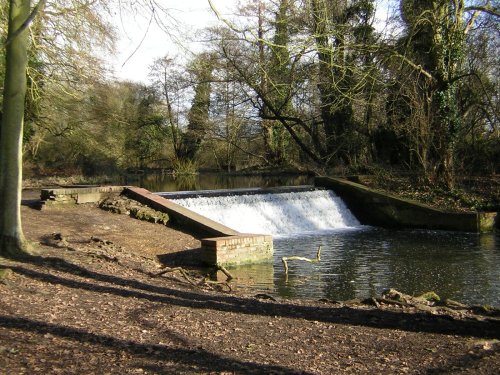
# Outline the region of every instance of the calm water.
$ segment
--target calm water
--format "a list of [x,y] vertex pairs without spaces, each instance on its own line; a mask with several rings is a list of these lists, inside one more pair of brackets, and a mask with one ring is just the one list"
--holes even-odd
[[158,174],[139,176],[135,179],[128,178],[125,184],[137,185],[153,192],[188,191],[200,190],[223,189],[285,186],[308,185],[313,185],[313,178],[308,176],[269,176],[264,177],[260,176],[235,176],[212,173],[210,174],[205,174],[181,176],[174,178],[170,175],[162,175]]
[[[297,237],[274,237],[275,261],[264,264],[241,267],[231,270],[232,274],[238,278],[238,283],[255,291],[287,297],[312,299],[325,298],[336,300],[345,300],[379,295],[386,288],[394,288],[408,294],[419,294],[431,290],[444,298],[449,298],[471,304],[488,304],[500,307],[500,234],[479,234],[438,231],[408,230],[388,230],[376,228],[363,227],[351,230],[341,230]],[[140,185],[152,191],[198,190],[312,184],[308,177],[277,177],[271,178],[239,176],[235,177],[212,174],[197,176],[188,180],[174,180],[169,176],[150,176],[142,179]],[[284,273],[281,257],[294,255],[315,258],[317,247],[322,245],[321,262],[313,264],[300,261],[290,261],[288,278]]]
[[[261,290],[287,297],[310,298],[327,298],[337,300],[344,300],[379,295],[386,288],[394,288],[408,294],[420,294],[427,291],[434,291],[443,298],[449,298],[471,304],[489,304],[500,307],[500,236],[493,234],[478,234],[431,231],[387,230],[374,228],[295,238],[275,238],[275,263],[268,265],[269,270],[260,273],[268,276],[258,280],[257,274],[253,274],[257,287]],[[281,261],[282,256],[296,255],[314,258],[317,247],[322,245],[321,262],[313,264],[297,261],[289,262],[289,273],[287,279]],[[238,274],[246,271],[242,268]]]

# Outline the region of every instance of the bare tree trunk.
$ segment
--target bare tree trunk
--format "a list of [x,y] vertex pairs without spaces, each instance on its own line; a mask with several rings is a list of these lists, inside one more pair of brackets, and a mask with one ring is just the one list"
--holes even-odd
[[28,253],[28,246],[22,230],[20,210],[22,181],[22,144],[24,109],[26,86],[26,77],[28,33],[25,23],[30,15],[30,0],[10,0],[8,38],[6,49],[6,68],[3,98],[3,110],[0,137],[0,256],[21,256]]

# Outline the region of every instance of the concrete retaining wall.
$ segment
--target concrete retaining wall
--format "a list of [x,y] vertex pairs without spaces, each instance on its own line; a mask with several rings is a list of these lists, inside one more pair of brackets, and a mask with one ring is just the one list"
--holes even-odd
[[183,228],[204,236],[232,236],[240,233],[232,229],[183,207],[162,197],[152,193],[145,189],[134,187],[127,187],[123,192],[124,195],[156,210],[167,213],[171,219],[175,224],[183,227]]
[[433,208],[420,203],[386,194],[356,183],[337,178],[323,177],[318,177],[314,180],[316,186],[327,188],[332,190],[343,199],[349,208],[362,224],[393,228],[413,228],[432,229],[473,232],[485,232],[494,230],[497,213],[486,213],[468,212],[464,213],[450,212]]
[[164,192],[154,193],[169,199],[183,199],[205,197],[220,197],[229,196],[248,195],[269,194],[290,193],[312,191],[316,190],[317,188],[311,185],[301,185],[299,186],[286,186],[266,188],[248,188],[226,189],[205,190],[172,192]]

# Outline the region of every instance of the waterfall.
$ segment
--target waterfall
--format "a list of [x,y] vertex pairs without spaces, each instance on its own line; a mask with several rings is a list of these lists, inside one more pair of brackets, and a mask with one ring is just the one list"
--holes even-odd
[[313,191],[269,194],[241,195],[172,199],[172,201],[193,211],[236,230],[243,233],[249,233],[270,234],[276,236],[286,236],[358,227],[361,225],[347,208],[342,200],[332,192],[327,190],[317,190]]

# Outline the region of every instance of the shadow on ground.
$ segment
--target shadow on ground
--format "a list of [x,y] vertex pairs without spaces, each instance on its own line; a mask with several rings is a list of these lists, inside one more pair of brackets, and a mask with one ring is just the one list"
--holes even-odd
[[[203,371],[235,371],[258,374],[308,374],[304,372],[299,372],[285,367],[247,362],[223,357],[198,348],[196,349],[174,348],[164,345],[152,345],[117,339],[111,336],[101,335],[70,327],[27,319],[4,316],[0,316],[0,326],[8,329],[12,329],[35,333],[41,335],[51,335],[76,341],[82,343],[97,345],[117,351],[124,351],[137,357],[147,359],[148,363],[139,367],[157,373],[169,373],[163,362],[175,363],[171,371],[182,371],[195,367]],[[161,361],[161,363],[153,364],[149,361]]]
[[108,293],[127,298],[132,297],[142,300],[192,308],[209,309],[246,315],[276,316],[339,324],[345,324],[378,328],[396,329],[414,332],[422,332],[488,338],[500,338],[500,323],[496,320],[486,318],[482,319],[457,319],[451,316],[433,315],[425,313],[407,313],[400,311],[393,311],[374,309],[358,309],[345,306],[325,305],[315,306],[299,305],[281,302],[264,301],[223,294],[205,294],[200,292],[180,290],[116,276],[95,272],[57,257],[35,257],[26,262],[69,274],[88,278],[109,285],[81,281],[55,275],[26,267],[21,264],[8,267],[20,275],[44,282],[76,289],[88,290],[97,293]]

